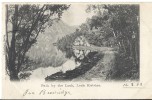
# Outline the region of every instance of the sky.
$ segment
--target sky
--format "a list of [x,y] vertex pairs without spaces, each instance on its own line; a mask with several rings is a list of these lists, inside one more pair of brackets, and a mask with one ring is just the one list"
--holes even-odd
[[93,13],[86,13],[86,11],[85,11],[87,7],[87,5],[85,4],[71,4],[70,8],[66,11],[65,10],[62,16],[62,19],[60,20],[62,20],[67,24],[71,26],[76,26],[80,25],[86,21],[86,19],[92,17]]

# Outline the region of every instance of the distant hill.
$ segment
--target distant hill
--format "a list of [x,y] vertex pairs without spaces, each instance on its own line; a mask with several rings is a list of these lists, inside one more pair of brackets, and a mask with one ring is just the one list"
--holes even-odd
[[54,22],[54,24],[50,27],[45,30],[45,34],[50,35],[51,35],[51,36],[54,40],[55,41],[58,39],[56,38],[60,38],[68,34],[73,33],[76,29],[78,27],[74,26],[70,26],[65,23],[61,20],[60,21]]
[[66,59],[64,56],[64,54],[60,51],[58,51],[56,47],[52,45],[57,41],[57,40],[66,35],[72,33],[76,30],[76,27],[70,26],[69,26],[62,21],[61,20],[57,22],[56,22],[50,27],[46,29],[44,33],[42,33],[38,36],[37,43],[32,47],[31,48],[27,54],[28,57],[29,55],[29,58],[33,60],[35,63],[35,64],[31,66],[36,67],[43,66],[41,67],[54,66],[58,66],[62,64]]

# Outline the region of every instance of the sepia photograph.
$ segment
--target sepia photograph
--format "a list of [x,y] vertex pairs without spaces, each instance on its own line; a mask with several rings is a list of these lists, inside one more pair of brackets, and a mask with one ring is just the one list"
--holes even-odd
[[6,61],[5,72],[5,77],[12,81],[31,81],[35,80],[52,81],[92,81],[96,80],[101,81],[124,81],[128,80],[135,81],[140,81],[140,65],[139,60],[140,56],[139,53],[140,20],[140,8],[139,4],[89,4],[85,3],[77,4],[33,4],[13,4],[9,3],[5,5],[5,28],[6,32],[5,37],[5,57]]

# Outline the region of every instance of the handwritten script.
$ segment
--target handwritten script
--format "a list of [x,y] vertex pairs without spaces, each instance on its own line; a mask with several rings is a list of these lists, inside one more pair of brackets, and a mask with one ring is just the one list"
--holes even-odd
[[32,91],[29,89],[26,90],[23,94],[23,96],[30,95],[36,95],[34,94],[39,95],[54,95],[55,94],[67,96],[65,95],[71,95],[70,91],[62,90],[61,87],[58,91],[56,90],[49,90],[43,89],[37,92],[33,91]]

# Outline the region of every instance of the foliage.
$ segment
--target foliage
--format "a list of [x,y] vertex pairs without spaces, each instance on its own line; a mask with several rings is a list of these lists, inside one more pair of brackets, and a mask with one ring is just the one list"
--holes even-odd
[[[104,31],[105,35],[103,35],[105,40],[110,42],[113,37],[113,42],[110,43],[114,43],[115,44],[110,44],[111,46],[115,45],[119,47],[119,52],[120,50],[118,57],[122,59],[116,60],[118,61],[117,66],[121,67],[120,69],[119,67],[119,72],[125,72],[122,70],[130,70],[135,69],[137,73],[138,72],[139,66],[139,5],[107,5],[101,6],[96,5],[92,6],[89,7],[92,7],[97,13],[98,11],[97,17],[92,20],[91,26],[97,28],[99,27],[102,31]],[[103,11],[102,11],[98,9],[100,7],[104,9]],[[123,64],[121,63],[120,65],[120,61],[118,60],[123,60]],[[119,77],[120,76],[125,73],[119,73]],[[125,66],[122,66],[123,65]],[[126,68],[128,69],[125,69]]]
[[69,35],[67,35],[63,37],[57,41],[57,48],[63,52],[67,53],[66,54],[66,55],[67,58],[71,58],[73,54],[73,52],[72,47],[74,42],[76,38],[82,35],[82,34],[77,28],[76,32],[73,33]]
[[[30,5],[26,4],[20,5],[14,4],[16,5],[11,4],[10,5],[6,5],[6,12],[7,10],[6,17],[6,59],[7,65],[10,77],[11,80],[15,80],[18,79],[18,74],[20,70],[22,65],[25,61],[25,57],[28,50],[37,42],[37,38],[40,32],[42,34],[47,26],[51,26],[53,22],[53,20],[58,20],[61,16],[63,12],[63,11],[68,9],[69,5],[59,5],[61,4],[50,5],[46,4],[42,5],[34,5],[36,4]],[[9,37],[10,35],[10,39]]]
[[[58,48],[64,51],[68,50],[67,46],[68,47],[71,47],[73,42],[75,38],[81,35],[85,36],[89,43],[93,45],[100,46],[104,46],[117,47],[119,52],[116,59],[116,64],[115,64],[117,71],[117,77],[123,77],[128,76],[125,78],[130,78],[135,75],[128,75],[130,76],[124,75],[124,73],[130,71],[135,70],[135,74],[136,72],[139,76],[138,70],[139,72],[139,5],[121,5],[119,4],[115,5],[89,5],[87,9],[86,10],[88,13],[93,11],[95,14],[92,18],[88,18],[87,21],[80,26],[80,31],[76,32],[75,33],[68,36],[63,37],[60,41],[58,45],[63,45]],[[119,62],[122,61],[123,63]]]

